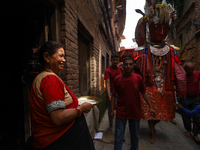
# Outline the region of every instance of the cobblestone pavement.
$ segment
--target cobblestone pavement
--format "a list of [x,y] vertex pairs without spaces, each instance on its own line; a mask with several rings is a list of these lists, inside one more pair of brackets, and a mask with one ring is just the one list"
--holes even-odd
[[[178,123],[177,124],[173,124],[170,122],[166,122],[162,121],[156,125],[156,139],[154,144],[149,144],[148,140],[150,136],[150,132],[148,126],[147,121],[142,119],[140,123],[139,138],[139,150],[200,150],[200,145],[197,145],[193,138],[193,135],[189,136],[191,137],[187,137],[183,134],[185,130],[183,126],[182,119],[180,114],[176,113],[176,116],[174,120]],[[114,126],[112,132],[108,131],[107,132],[108,125],[108,121],[107,110],[106,110],[103,118],[99,126],[98,132],[103,132],[103,136],[102,139],[95,139],[94,142],[96,150],[113,150],[114,148]],[[123,144],[123,146],[122,150],[130,150],[130,137],[128,125],[127,124],[126,129],[125,136],[126,140]]]

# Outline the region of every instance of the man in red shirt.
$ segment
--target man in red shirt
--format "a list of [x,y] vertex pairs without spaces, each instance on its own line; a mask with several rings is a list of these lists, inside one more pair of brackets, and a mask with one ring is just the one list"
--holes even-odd
[[[192,62],[187,62],[186,64],[185,62],[184,68],[186,72],[187,87],[187,91],[186,98],[184,99],[180,99],[180,101],[179,101],[185,109],[192,110],[196,108],[200,103],[198,99],[199,91],[200,91],[199,87],[200,75],[200,71],[194,71],[194,65],[196,65]],[[199,130],[198,124],[200,124],[200,114],[198,114],[193,116],[193,132],[195,141],[200,144],[200,139],[199,141],[198,135],[200,128]],[[191,116],[182,111],[182,117],[184,125],[184,126],[187,131],[185,134],[185,135],[189,137],[191,133]]]
[[106,84],[107,98],[108,110],[109,126],[108,130],[111,131],[112,131],[113,124],[113,120],[110,116],[109,113],[110,115],[111,101],[111,97],[113,92],[114,78],[118,75],[122,73],[122,67],[118,66],[119,60],[119,55],[117,53],[113,53],[111,56],[111,66],[107,68],[104,74],[104,79],[106,80]]
[[130,57],[125,57],[123,60],[123,74],[121,74],[115,77],[114,82],[114,88],[112,96],[111,105],[111,110],[110,115],[113,119],[114,115],[114,108],[116,96],[117,92],[118,94],[117,98],[116,115],[115,136],[114,150],[121,150],[122,148],[124,134],[127,120],[129,120],[129,127],[131,138],[131,150],[137,150],[138,148],[138,134],[140,121],[141,117],[141,113],[140,108],[141,110],[140,99],[140,92],[149,106],[148,111],[150,111],[151,115],[155,117],[155,112],[152,108],[148,95],[146,92],[146,88],[141,76],[139,74],[133,73],[132,74],[133,68],[133,59]]

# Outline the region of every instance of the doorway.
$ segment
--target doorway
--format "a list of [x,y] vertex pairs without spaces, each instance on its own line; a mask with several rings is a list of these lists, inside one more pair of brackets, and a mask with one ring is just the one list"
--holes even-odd
[[49,0],[29,0],[31,1],[23,0],[9,2],[3,1],[1,4],[2,7],[1,20],[3,23],[1,35],[3,37],[2,42],[2,50],[0,62],[1,70],[2,70],[1,77],[1,93],[0,91],[2,97],[0,102],[3,107],[0,109],[0,113],[5,115],[0,116],[1,123],[0,126],[0,149],[10,149],[14,150],[23,149],[23,150],[27,149],[25,144],[31,135],[29,115],[29,93],[32,82],[35,76],[39,73],[40,69],[37,63],[36,58],[37,57],[33,52],[33,48],[41,46],[45,41],[50,40],[55,40],[55,35],[51,32],[52,28],[52,21],[51,19],[54,14],[55,10],[55,6],[51,4]]
[[78,41],[79,57],[79,92],[80,96],[85,96],[89,95],[90,89],[90,41],[85,37],[84,36],[81,32],[78,32]]

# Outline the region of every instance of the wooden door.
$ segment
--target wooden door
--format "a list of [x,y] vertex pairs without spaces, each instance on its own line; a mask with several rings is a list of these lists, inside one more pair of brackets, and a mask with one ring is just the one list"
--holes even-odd
[[78,36],[79,38],[78,44],[79,52],[79,92],[81,96],[84,96],[89,95],[90,83],[90,56],[89,58],[90,54],[90,43],[88,39],[84,37],[84,35],[83,34],[79,32]]
[[[24,26],[23,32],[26,33],[23,35],[27,38],[24,38],[24,42],[26,49],[26,51],[24,48],[24,54],[26,59],[23,62],[23,70],[24,74],[22,75],[23,89],[24,109],[24,122],[25,138],[25,142],[32,136],[30,129],[31,125],[30,120],[30,101],[29,99],[31,86],[34,79],[40,71],[40,68],[37,59],[36,55],[34,55],[33,51],[34,47],[38,47],[43,43],[46,41],[45,38],[45,34],[44,30],[45,24],[45,19],[43,18],[46,18],[45,13],[46,9],[45,7],[43,8],[35,8],[35,11],[31,13],[32,12],[28,12],[24,17],[28,17],[27,21],[25,22],[23,26]],[[28,146],[30,145],[25,145]]]

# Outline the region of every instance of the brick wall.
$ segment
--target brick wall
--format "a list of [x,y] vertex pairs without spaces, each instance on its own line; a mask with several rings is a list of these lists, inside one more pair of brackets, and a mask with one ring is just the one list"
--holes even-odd
[[[107,45],[103,44],[100,45],[100,50],[99,57],[102,58],[102,55],[105,59],[104,60],[104,64],[105,64],[104,68],[101,67],[103,67],[102,65],[103,63],[101,59],[100,58],[99,65],[99,78],[100,76],[99,84],[102,88],[99,90],[103,91],[105,87],[104,76],[104,72],[102,72],[103,69],[104,71],[108,68],[106,68],[106,64],[107,54],[109,55],[109,65],[110,63],[110,59],[111,59],[110,57],[112,53],[111,52],[108,48],[109,48],[108,43]],[[100,36],[101,38],[100,43],[106,43],[106,41],[105,37],[101,34]],[[108,50],[106,50],[107,48]]]
[[195,26],[196,25],[192,24],[191,19],[195,19],[196,15],[195,17],[194,5],[192,6],[188,9],[188,10],[186,14],[184,14],[182,18],[176,26],[177,36],[177,40],[182,33],[183,37],[183,43],[186,43],[190,41],[191,39],[192,41],[193,35],[194,37],[196,31]]
[[81,23],[93,39],[91,43],[90,50],[90,69],[91,95],[100,95],[101,69],[101,55],[104,55],[106,59],[106,52],[110,55],[111,51],[109,47],[108,41],[105,40],[104,34],[100,33],[103,31],[99,29],[99,24],[102,20],[101,16],[102,16],[99,6],[98,1],[84,0],[80,0],[72,1],[66,0],[61,3],[61,15],[60,19],[61,23],[61,42],[65,51],[66,64],[64,68],[61,73],[61,77],[63,80],[69,87],[76,96],[79,96],[79,64],[78,60],[79,56],[78,49],[78,22],[80,21]]
[[[180,41],[179,37],[182,36],[182,47],[179,52],[179,55],[182,61],[185,62],[189,61],[193,61],[196,63],[195,68],[195,70],[200,70],[200,60],[198,59],[200,55],[200,51],[199,47],[200,43],[200,34],[196,34],[199,29],[200,26],[195,23],[200,23],[199,21],[199,17],[200,13],[198,2],[188,1],[185,1],[185,5],[187,2],[188,6],[184,5],[184,12],[183,17],[179,21],[176,26],[176,32],[177,30],[176,38],[177,40],[173,44],[177,45],[175,46],[180,46]],[[191,21],[193,20],[194,22]]]

